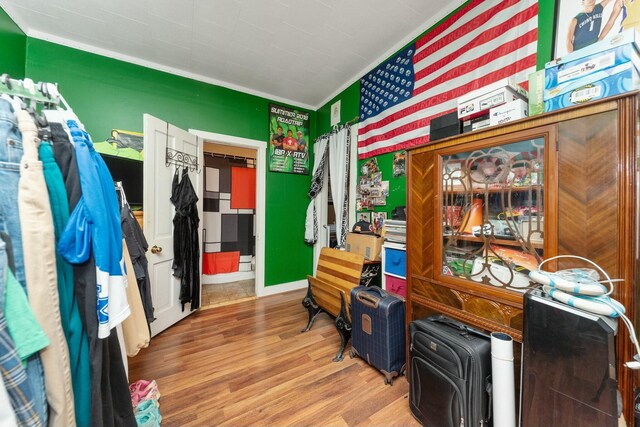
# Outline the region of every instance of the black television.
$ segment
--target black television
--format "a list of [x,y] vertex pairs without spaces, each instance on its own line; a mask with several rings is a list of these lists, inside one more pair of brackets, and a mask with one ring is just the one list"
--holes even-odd
[[524,296],[524,311],[520,414],[522,427],[578,426],[583,427],[617,427],[619,417],[615,341],[617,326],[616,320],[577,309],[556,301],[540,290],[531,290]]
[[101,154],[111,174],[114,181],[121,181],[128,201],[130,206],[142,206],[143,202],[143,163],[142,161],[113,156]]

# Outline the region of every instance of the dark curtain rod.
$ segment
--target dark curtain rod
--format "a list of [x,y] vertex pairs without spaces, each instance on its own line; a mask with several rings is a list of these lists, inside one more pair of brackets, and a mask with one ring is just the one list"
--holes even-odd
[[247,159],[255,160],[255,158],[228,154],[217,153],[211,152],[204,152],[205,157],[206,156],[224,158],[230,158],[240,160],[249,160]]

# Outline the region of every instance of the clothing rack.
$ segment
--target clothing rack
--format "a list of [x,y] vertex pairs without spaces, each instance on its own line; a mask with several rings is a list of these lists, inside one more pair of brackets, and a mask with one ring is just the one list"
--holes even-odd
[[[13,79],[7,74],[0,75],[0,94],[5,94],[11,96],[15,96],[26,99],[45,104],[59,105],[64,101],[58,90],[57,84],[42,82],[35,83],[30,79],[19,80]],[[68,107],[65,101],[64,105]]]

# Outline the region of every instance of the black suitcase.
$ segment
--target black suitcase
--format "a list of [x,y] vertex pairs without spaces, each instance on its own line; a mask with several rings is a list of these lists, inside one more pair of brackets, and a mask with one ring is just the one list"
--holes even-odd
[[410,409],[415,418],[427,427],[486,427],[490,425],[491,403],[491,353],[489,336],[462,323],[442,315],[435,315],[425,319],[415,320],[409,325],[410,349],[409,372],[410,388],[409,397]]
[[350,353],[351,357],[359,356],[382,372],[385,376],[385,384],[392,384],[394,378],[404,372],[406,363],[405,352],[405,301],[400,297],[392,295],[377,287],[358,286],[351,290],[352,344]]

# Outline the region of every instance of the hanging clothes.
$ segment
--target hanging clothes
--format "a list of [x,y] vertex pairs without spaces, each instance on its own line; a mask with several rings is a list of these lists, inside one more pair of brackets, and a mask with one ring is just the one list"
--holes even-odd
[[[81,318],[89,341],[90,397],[91,408],[88,425],[97,427],[106,426],[136,426],[130,399],[122,399],[122,396],[128,396],[128,382],[120,353],[117,337],[113,334],[106,339],[99,339],[98,334],[98,318],[96,310],[97,300],[97,286],[96,267],[93,255],[90,249],[87,260],[74,265],[74,287]],[[55,159],[62,173],[67,191],[70,212],[74,212],[82,196],[81,182],[75,148],[70,141],[69,134],[65,128],[66,124],[50,122]],[[111,344],[111,339],[115,339],[115,344]]]
[[70,263],[81,263],[87,260],[92,250],[96,265],[96,272],[98,296],[97,303],[97,315],[99,323],[98,338],[105,338],[109,336],[110,330],[123,321],[131,313],[126,299],[124,267],[122,255],[122,236],[117,198],[113,184],[113,180],[104,161],[95,150],[87,133],[81,129],[75,121],[69,119],[67,123],[74,141],[82,191],[82,195],[74,211],[60,240],[59,247],[60,252]]
[[147,323],[139,291],[135,270],[128,249],[125,239],[123,241],[123,251],[128,281],[127,292],[127,296],[132,312],[130,316],[123,322],[122,327],[123,337],[127,356],[132,357],[136,356],[141,349],[148,347],[150,340],[150,332],[148,323]]
[[51,341],[50,345],[41,352],[49,413],[49,426],[75,426],[75,413],[68,347],[61,323],[55,257],[55,246],[53,221],[42,163],[38,158],[38,148],[40,141],[36,125],[30,114],[22,109],[16,115],[23,138],[23,155],[21,162],[18,201],[24,253],[25,276],[29,295],[29,301],[40,324]]
[[181,284],[179,298],[182,304],[183,311],[186,303],[190,303],[190,307],[192,311],[200,307],[199,286],[200,282],[199,269],[199,219],[197,207],[198,197],[189,178],[188,170],[186,167],[182,173],[182,179],[178,180],[179,172],[177,168],[172,183],[172,194],[170,199],[176,210],[173,222],[174,259],[173,264],[174,276],[180,279]]
[[[23,155],[22,144],[22,137],[17,125],[13,108],[10,102],[5,99],[0,99],[0,183],[0,230],[9,236],[14,248],[13,255],[15,266],[14,274],[24,291],[28,294],[25,277],[22,238],[19,216],[18,203],[18,193],[20,174],[20,162]],[[25,392],[29,389],[27,396],[31,402],[28,408],[23,408],[25,415],[23,419],[21,412],[16,410],[19,421],[26,419],[33,425],[47,425],[48,415],[42,364],[40,354],[36,353],[28,358],[26,362],[26,375],[15,367],[9,372],[12,376],[11,381],[18,381],[17,386],[23,387],[19,393]],[[11,353],[15,353],[15,348],[12,340],[9,336],[8,342],[5,338],[0,345],[0,358],[10,363],[12,359]],[[11,397],[14,390],[12,385],[5,383]],[[35,413],[36,421],[32,415],[31,410]],[[1,359],[0,364],[5,366]],[[27,387],[22,383],[28,383]],[[10,341],[11,346],[7,347]]]
[[15,345],[10,334],[4,311],[5,303],[5,287],[9,270],[8,262],[5,249],[6,245],[4,241],[0,239],[0,370],[2,382],[6,388],[12,408],[21,426],[40,427],[44,426],[42,419],[36,407],[34,400],[35,391],[19,356],[16,350]]
[[[61,322],[69,350],[71,376],[73,387],[76,422],[79,427],[90,425],[90,385],[89,352],[88,338],[81,320],[74,288],[73,267],[61,255],[57,249],[55,256],[56,263]],[[41,141],[39,148],[39,156],[42,161],[45,181],[48,191],[53,221],[56,246],[69,219],[69,207],[63,178],[60,168],[55,162],[52,145],[47,141]]]
[[128,203],[124,202],[120,210],[122,231],[131,258],[139,292],[142,302],[147,323],[149,324],[155,320],[151,291],[151,287],[148,269],[148,261],[146,257],[146,253],[148,249],[148,244],[142,229],[133,214]]

